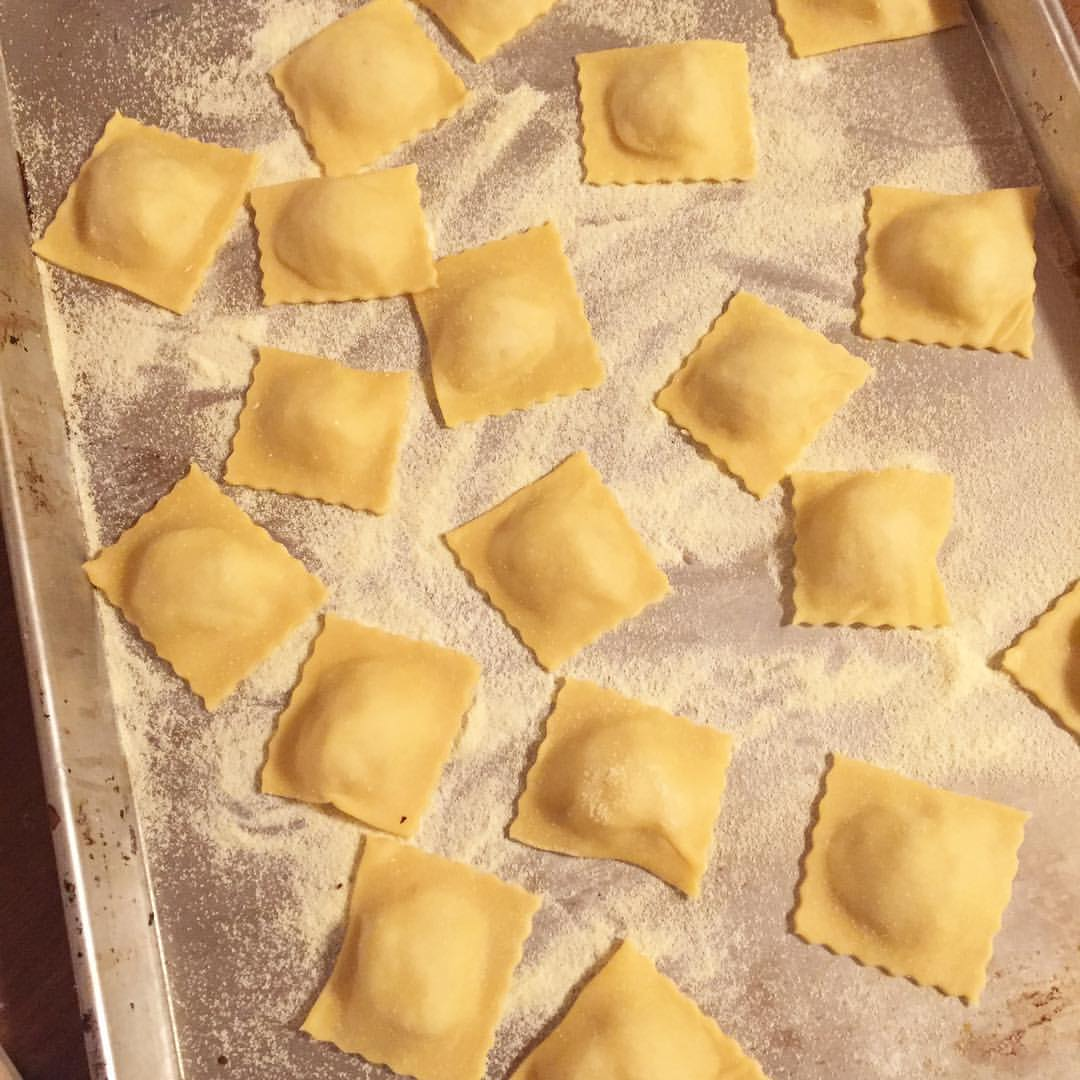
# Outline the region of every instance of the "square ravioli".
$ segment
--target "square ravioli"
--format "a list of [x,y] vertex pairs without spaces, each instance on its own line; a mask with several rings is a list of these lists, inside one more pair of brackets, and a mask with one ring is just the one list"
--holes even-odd
[[549,223],[437,261],[438,287],[413,298],[428,343],[434,386],[445,423],[451,427],[486,416],[502,414],[597,386],[604,380],[604,369],[555,225]]
[[1076,736],[1080,738],[1080,584],[1076,584],[1058,600],[1004,654],[1001,666],[1019,685],[1055,716]]
[[459,652],[377,630],[329,614],[271,741],[261,780],[262,792],[319,804],[327,803],[371,826],[405,837],[414,835],[435,790],[463,718],[472,701],[481,670],[474,660]]
[[411,376],[404,372],[373,372],[351,369],[331,360],[262,347],[259,354],[224,474],[227,483],[307,497],[383,515],[390,508],[397,462],[405,428]]
[[890,771],[837,755],[830,767],[806,859],[794,920],[794,931],[810,943],[823,945],[836,952],[976,1004],[982,991],[994,941],[1010,896],[1027,814],[1001,804],[933,788]]
[[447,534],[445,540],[462,566],[547,670],[556,668],[588,644],[668,594],[669,583],[585,454],[581,451],[479,517]]
[[698,895],[711,848],[714,825],[719,813],[732,749],[732,737],[587,682],[567,679],[561,688],[534,765],[529,772],[509,836],[533,847],[578,856],[615,859],[639,865],[692,897]]
[[445,26],[476,62],[486,59],[551,9],[558,0],[420,0]]
[[293,51],[271,71],[273,79],[327,176],[337,177],[357,172],[455,113],[469,96],[466,87],[417,23],[403,0],[373,0],[332,23]]
[[587,982],[562,1020],[546,1038],[530,1052],[509,1080],[594,1080],[619,1077],[695,1080],[767,1080],[759,1065],[726,1034],[627,940],[623,942],[600,971]]
[[415,164],[349,177],[307,179],[259,188],[250,193],[258,237],[264,304],[361,300],[396,296],[432,288],[437,281]]
[[963,0],[824,0],[776,0],[777,10],[796,57],[805,57],[867,43],[882,42],[918,36],[964,24],[967,20]]
[[541,900],[519,887],[483,872],[384,837],[371,836],[367,839],[353,886],[347,930],[334,970],[301,1027],[308,1034],[417,1080],[480,1080],[512,977]]
[[871,191],[859,332],[868,337],[1010,352],[1032,356],[1035,278],[1035,218],[1039,188],[1000,189],[971,194],[954,195],[876,186]]
[[205,702],[211,711],[302,622],[313,614],[325,600],[326,588],[193,464],[188,474],[116,541],[83,567],[89,579]]
[[800,623],[934,628],[950,624],[950,612],[936,562],[938,552],[952,525],[953,477],[904,468],[875,471],[793,473],[794,545],[794,620]]
[[37,255],[64,268],[123,289],[180,315],[189,309],[205,275],[230,230],[257,173],[259,156],[202,142],[146,126],[117,112],[113,115],[43,236],[32,247]]
[[712,40],[695,41],[608,50],[578,55],[585,172],[587,182],[596,184],[749,179],[756,169],[747,51],[743,44]]
[[866,363],[789,316],[752,295],[737,292],[726,309],[655,401],[658,407],[741,480],[751,493],[761,498],[780,481],[829,419],[865,381],[871,370]]

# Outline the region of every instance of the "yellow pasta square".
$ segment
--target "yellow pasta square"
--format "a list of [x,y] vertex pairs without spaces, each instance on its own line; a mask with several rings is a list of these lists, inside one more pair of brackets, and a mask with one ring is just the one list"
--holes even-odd
[[1080,585],[1075,585],[1056,601],[1049,610],[1006,651],[1002,659],[1002,667],[1022,688],[1032,695],[1073,733],[1080,738]]
[[400,836],[413,836],[435,790],[464,715],[473,698],[481,670],[472,658],[452,650],[391,634],[328,614],[288,705],[280,717],[262,773],[262,792],[314,803],[329,803],[367,824]]
[[264,347],[260,351],[224,475],[227,483],[297,495],[382,514],[389,510],[408,408],[410,375],[403,372],[372,372],[350,369],[333,361]]
[[508,834],[514,839],[542,849],[583,857],[616,859],[641,866],[691,896],[697,896],[710,853],[714,825],[720,809],[732,747],[732,737],[587,682],[567,679],[562,687]]
[[904,468],[868,472],[806,472],[793,474],[795,531],[794,604],[797,623],[911,627],[934,627],[950,624],[950,611],[936,564],[937,554],[952,525],[953,477]]
[[551,223],[444,258],[437,263],[438,288],[413,297],[428,342],[434,386],[445,423],[451,427],[489,415],[497,415],[598,386],[604,380],[603,366],[556,228]]
[[476,62],[486,59],[551,9],[558,0],[420,0],[445,26]]
[[194,463],[186,476],[115,543],[83,566],[89,579],[190,686],[211,711],[302,622],[314,613],[326,599],[325,587],[222,492]]
[[419,292],[435,285],[437,277],[414,164],[398,168],[348,177],[307,179],[255,189],[250,195],[258,234],[264,304],[364,300]]
[[670,1078],[674,1080],[767,1080],[759,1065],[726,1034],[629,942],[624,941],[603,968],[589,980],[559,1024],[525,1059],[509,1080],[586,1080],[631,1077]]
[[111,119],[43,236],[32,247],[37,255],[64,268],[123,289],[174,312],[188,311],[205,275],[229,231],[258,170],[259,156],[186,138],[142,124],[117,112]]
[[1003,805],[934,788],[862,762],[835,755],[812,834],[794,918],[794,930],[807,941],[969,1001],[974,1004],[982,992],[993,943],[1008,904],[1027,813]]
[[749,179],[756,167],[747,53],[744,45],[714,39],[601,51],[578,55],[585,172],[587,181],[596,184]]
[[859,331],[867,337],[1013,352],[1026,357],[1032,356],[1035,278],[1035,218],[1038,188],[1001,189],[959,196],[888,187],[874,187],[871,193]]
[[964,24],[966,19],[964,0],[846,0],[776,0],[777,10],[796,56],[805,57],[867,43],[882,42],[918,36]]
[[871,370],[866,363],[776,308],[747,293],[738,293],[656,400],[659,407],[743,481],[749,491],[763,498],[786,474],[829,419],[864,382]]
[[368,837],[354,883],[345,938],[333,972],[303,1024],[304,1032],[417,1080],[480,1080],[512,977],[540,900],[525,890],[463,864],[426,853],[386,837]]
[[526,486],[483,515],[445,535],[446,542],[479,589],[483,591],[548,671],[556,668],[589,643],[668,594],[669,583],[585,454],[578,452],[542,478]]
[[323,169],[330,176],[342,176],[357,172],[455,113],[469,96],[465,86],[416,22],[404,0],[372,0],[333,23],[294,50],[272,70],[272,77]]

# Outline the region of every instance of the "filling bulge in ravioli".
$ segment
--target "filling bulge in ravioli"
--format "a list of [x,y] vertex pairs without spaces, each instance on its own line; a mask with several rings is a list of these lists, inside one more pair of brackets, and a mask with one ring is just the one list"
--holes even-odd
[[714,138],[718,119],[715,107],[701,91],[701,87],[709,85],[709,70],[698,55],[684,51],[673,51],[657,55],[649,64],[631,65],[618,72],[608,91],[608,108],[611,124],[618,139],[627,149],[650,157],[672,157],[708,146]]
[[[899,502],[892,490],[852,476],[802,511],[799,522],[801,563],[818,590],[845,597],[858,596],[886,603],[905,597],[910,610],[925,610],[933,605],[935,581],[927,572],[925,521],[920,506]],[[855,523],[856,527],[838,527],[844,523]]]
[[702,1025],[688,1023],[684,1012],[654,1002],[652,1008],[624,1009],[615,1001],[594,1016],[591,1036],[583,1045],[568,1046],[567,1055],[549,1059],[541,1075],[542,1080],[657,1080],[658,1063],[677,1062],[680,1077],[696,1080],[717,1076],[717,1051],[714,1040]]
[[637,573],[637,556],[622,527],[603,506],[587,506],[585,514],[575,500],[538,498],[527,503],[502,522],[490,537],[488,559],[503,588],[524,608],[563,624],[589,624],[605,618],[612,605],[618,605]]
[[392,438],[399,419],[390,410],[378,407],[383,403],[380,399],[373,402],[365,386],[340,379],[322,382],[314,378],[293,379],[288,392],[266,396],[254,416],[268,444],[288,453],[291,458],[313,468],[351,468],[356,458],[370,455]]
[[90,160],[75,190],[74,205],[76,228],[83,242],[98,256],[129,269],[147,265],[170,265],[187,271],[205,231],[204,213],[218,200],[220,185],[212,173],[192,163],[175,158],[136,138],[118,139]]
[[396,795],[386,789],[395,782],[387,768],[415,756],[418,749],[406,720],[424,676],[423,666],[400,659],[371,659],[340,662],[320,674],[315,692],[304,708],[301,723],[290,726],[291,747],[283,748],[278,760],[289,762],[294,779],[302,787],[320,792],[328,800],[357,793]]
[[383,1023],[417,1037],[432,1038],[444,1036],[471,1020],[484,1000],[490,933],[481,912],[469,899],[445,888],[419,887],[405,897],[397,897],[368,913],[362,922],[356,978],[358,990]]
[[293,193],[276,224],[274,235],[274,252],[280,262],[313,286],[335,292],[352,290],[358,282],[385,277],[386,267],[396,265],[408,258],[410,238],[402,236],[392,197],[375,189],[365,190],[363,198],[357,198],[353,177],[323,179],[317,183],[300,185]]
[[528,376],[553,352],[558,336],[557,318],[551,304],[530,294],[530,284],[522,278],[481,280],[465,291],[446,319],[445,325],[433,344],[441,371],[449,383],[463,393],[475,393],[492,386],[512,382]]
[[949,835],[936,808],[926,801],[921,805],[904,806],[868,805],[838,828],[827,849],[825,864],[829,885],[839,905],[866,930],[898,946],[938,946],[948,931],[941,913],[952,906],[947,899],[951,893]]
[[430,108],[430,101],[439,94],[439,73],[437,68],[407,49],[388,47],[384,34],[359,35],[327,34],[316,39],[318,47],[301,48],[290,58],[292,91],[308,116],[323,115],[332,127],[344,132],[363,130],[372,141],[393,145],[400,141],[401,131]]
[[585,837],[593,834],[596,828],[657,832],[670,841],[687,827],[690,812],[680,786],[672,781],[683,772],[682,763],[655,736],[655,725],[640,719],[624,718],[612,724],[598,719],[596,725],[558,747],[547,770],[548,781],[541,795],[552,815]]
[[[1001,242],[1001,230],[988,227],[987,211],[976,195],[961,204],[954,201],[911,207],[886,226],[879,237],[881,273],[890,284],[945,315],[980,324],[1009,311],[1030,292],[1030,264],[1017,265]],[[1001,206],[994,214],[1009,212]]]
[[[152,538],[137,555],[125,598],[137,626],[151,641],[161,632],[258,634],[272,616],[277,596],[273,574],[269,575],[249,544],[222,529],[211,526],[197,526],[166,531]],[[198,566],[198,573],[190,574],[190,567]]]

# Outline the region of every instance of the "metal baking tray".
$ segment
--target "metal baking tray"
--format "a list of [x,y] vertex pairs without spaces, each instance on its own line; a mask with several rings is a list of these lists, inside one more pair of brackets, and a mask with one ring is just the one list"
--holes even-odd
[[[264,909],[277,901],[272,875],[231,882],[202,876],[198,837],[183,835],[166,851],[146,847],[133,788],[113,701],[99,612],[79,566],[88,550],[83,509],[94,497],[94,470],[109,463],[125,473],[124,498],[98,506],[103,529],[111,538],[166,490],[191,454],[191,437],[177,419],[192,403],[125,416],[126,438],[91,462],[76,455],[54,370],[54,347],[37,269],[29,250],[28,196],[46,220],[64,189],[26,174],[18,148],[28,129],[48,116],[58,157],[77,165],[115,105],[156,120],[154,73],[141,66],[143,41],[176,35],[201,42],[207,66],[243,51],[233,30],[253,30],[269,3],[247,0],[219,12],[210,0],[78,2],[74,0],[0,0],[0,43],[4,68],[0,99],[0,362],[3,518],[23,630],[48,797],[61,819],[54,835],[93,1076],[138,1080],[377,1076],[385,1073],[296,1035],[296,1010],[263,1029],[254,1020],[290,980],[302,984],[309,1000],[325,976],[334,936],[312,966],[289,972],[251,970],[234,946],[217,948],[219,927],[240,925],[256,941]],[[788,874],[764,887],[742,884],[743,950],[717,999],[702,1002],[724,1024],[728,1016],[772,1077],[1029,1076],[1058,1080],[1075,1077],[1080,1026],[1079,891],[1080,748],[1016,693],[1016,708],[1033,727],[1032,752],[1041,754],[1049,739],[1071,782],[1006,765],[986,792],[1034,812],[1006,930],[997,942],[987,1001],[976,1011],[826,955],[797,941],[778,923],[758,927],[751,913],[790,907],[798,859],[784,852]],[[936,105],[918,87],[956,96],[949,108],[968,118],[970,144],[1018,146],[1025,132],[1061,222],[1046,205],[1040,220],[1039,321],[1035,364],[949,358],[931,375],[913,410],[939,391],[972,402],[985,378],[995,402],[956,421],[986,438],[1059,424],[1058,439],[1039,439],[1031,460],[1016,457],[1015,491],[1035,486],[1044,469],[1060,468],[1062,561],[1043,576],[1064,586],[1076,574],[1077,498],[1069,490],[1080,433],[1080,411],[1061,421],[1060,401],[1072,399],[1080,370],[1080,314],[1075,257],[1066,254],[1061,225],[1080,249],[1080,54],[1058,0],[972,0],[975,27],[791,65],[792,95],[811,65],[844,64],[865,83],[872,72],[886,87],[914,71],[913,112],[924,109],[929,132]],[[540,55],[526,76],[547,90],[572,78],[567,59],[576,51],[642,41],[666,27],[750,41],[752,51],[781,33],[766,1],[640,3],[641,36],[626,30],[627,18],[590,21],[589,5],[567,0],[500,64]],[[710,586],[706,615],[729,619],[747,648],[761,654],[780,648],[781,612],[756,556],[715,580],[691,563],[672,575],[678,592]],[[671,663],[693,615],[679,602],[666,622],[651,624],[669,644],[656,659]],[[828,329],[887,372],[899,346],[861,341],[839,325]],[[181,739],[207,721],[181,692],[171,735]],[[769,794],[737,776],[728,801],[746,806],[735,827]],[[794,740],[807,745],[804,814],[823,766],[811,733]],[[238,143],[244,135],[226,118],[208,119],[196,133]],[[497,1046],[492,1075],[502,1075],[521,1043]],[[1028,614],[1008,631],[1016,633],[1053,598],[1048,591],[1031,597]],[[884,1019],[857,1011],[874,997],[893,1003]],[[1005,122],[991,63],[1016,114]],[[820,632],[786,629],[802,642],[821,643]],[[1012,510],[1002,507],[1002,544],[1008,546]],[[552,888],[569,887],[572,870],[554,875]],[[999,183],[1027,181],[1002,166]],[[624,7],[618,0],[596,1],[596,12]],[[664,7],[689,13],[683,20],[665,21]],[[252,1049],[252,1032],[267,1043],[265,1056]],[[775,266],[760,273],[780,280],[786,271]],[[150,78],[144,99],[132,88]],[[588,32],[571,36],[579,16]],[[883,391],[900,384],[883,374]],[[209,994],[208,971],[221,984]],[[250,282],[243,299],[258,303]]]

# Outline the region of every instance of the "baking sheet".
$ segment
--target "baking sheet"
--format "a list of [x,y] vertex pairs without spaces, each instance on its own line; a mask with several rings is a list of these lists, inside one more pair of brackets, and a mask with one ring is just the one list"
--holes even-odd
[[[1080,1026],[1080,857],[1075,844],[1080,746],[986,663],[1075,578],[1080,495],[1068,486],[1080,441],[1073,258],[1047,205],[1040,214],[1036,360],[864,341],[851,333],[865,189],[876,182],[974,188],[1033,182],[1035,165],[972,28],[800,62],[790,61],[768,3],[565,3],[491,64],[473,68],[425,21],[475,93],[468,111],[390,160],[417,160],[440,254],[554,217],[560,226],[611,376],[602,390],[457,433],[443,432],[418,381],[396,517],[383,523],[281,496],[231,493],[330,583],[335,610],[472,651],[485,667],[485,687],[418,841],[518,880],[546,897],[492,1056],[491,1076],[502,1076],[619,936],[631,933],[774,1077],[1073,1076]],[[100,632],[146,843],[125,853],[148,858],[184,1076],[351,1077],[386,1075],[295,1031],[333,960],[361,829],[339,817],[258,796],[254,784],[264,745],[314,628],[299,636],[220,712],[209,718],[112,613],[100,608]],[[739,742],[703,900],[692,905],[634,868],[558,858],[513,845],[502,835],[554,686],[454,569],[437,535],[584,447],[664,562],[674,596],[587,652],[568,669],[736,733]],[[958,625],[941,634],[809,629],[786,626],[790,539],[783,493],[758,505],[665,425],[648,402],[738,286],[759,292],[868,359],[878,373],[806,457],[814,469],[917,463],[958,475],[957,526],[942,559]],[[192,316],[178,321],[60,272],[46,271],[52,350],[65,400],[90,550],[111,540],[172,485],[193,457],[219,477],[256,342],[322,352],[361,366],[425,371],[421,342],[406,302],[260,313],[252,232],[241,221]],[[850,753],[942,785],[1025,807],[1034,813],[984,999],[977,1010],[801,943],[786,930],[812,806],[829,751]],[[343,9],[331,1],[88,5],[8,1],[2,31],[34,221],[44,225],[113,108],[194,135],[268,150],[264,180],[292,178],[304,149],[262,74],[269,61]],[[749,43],[762,174],[751,184],[595,191],[573,183],[578,155],[572,57],[576,51],[698,35]],[[139,1019],[149,1046],[122,1045],[98,1066],[122,1076],[168,1075],[169,1027],[163,1012]],[[90,982],[149,953],[136,942],[123,965],[98,950]],[[77,720],[86,738],[108,738],[108,716],[92,708]],[[152,962],[135,1003],[161,1000]],[[72,883],[80,903],[94,904],[92,874]],[[101,1010],[117,1010],[121,990],[97,995]]]

